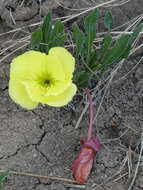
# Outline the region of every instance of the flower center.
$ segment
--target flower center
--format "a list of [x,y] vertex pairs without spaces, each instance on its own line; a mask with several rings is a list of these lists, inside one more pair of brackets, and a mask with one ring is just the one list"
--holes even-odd
[[41,76],[37,78],[37,81],[40,86],[44,88],[50,87],[53,82],[53,81],[52,77],[48,75],[49,76],[45,75],[43,76]]
[[45,86],[45,88],[50,86],[52,82],[53,81],[49,78],[44,78],[42,79],[41,79],[40,83],[44,88]]
[[45,79],[43,82],[44,85],[47,86],[50,84],[50,80],[49,79]]

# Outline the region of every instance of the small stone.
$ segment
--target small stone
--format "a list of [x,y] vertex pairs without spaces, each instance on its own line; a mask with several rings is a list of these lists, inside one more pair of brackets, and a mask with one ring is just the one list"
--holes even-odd
[[142,66],[138,68],[135,73],[135,77],[138,81],[139,80],[143,79],[143,66],[141,65]]
[[4,90],[7,86],[7,79],[6,79],[2,77],[0,77],[0,89]]
[[31,12],[31,7],[17,7],[14,13],[13,12],[13,16],[15,20],[16,21],[24,21],[29,20],[38,13],[38,6],[35,2],[33,6],[32,5],[32,10]]
[[[53,3],[53,0],[51,0],[44,2],[41,6],[41,16],[46,16],[50,10],[58,8],[60,6],[56,3]],[[61,2],[61,1],[60,0],[60,2]]]

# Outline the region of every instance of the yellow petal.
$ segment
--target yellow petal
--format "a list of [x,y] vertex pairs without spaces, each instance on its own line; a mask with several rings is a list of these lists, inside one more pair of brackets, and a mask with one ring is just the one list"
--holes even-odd
[[65,91],[72,83],[72,81],[70,80],[68,81],[58,81],[52,82],[54,83],[50,85],[50,88],[47,88],[47,90],[45,96],[53,95],[55,95],[53,96],[58,95]]
[[9,94],[13,101],[18,104],[22,107],[31,110],[29,109],[33,109],[37,107],[38,103],[31,100],[25,89],[25,88],[22,83],[19,83],[19,81],[10,80],[9,85]]
[[44,87],[39,84],[35,81],[31,82],[27,81],[25,82],[23,82],[23,83],[30,98],[34,101],[42,103],[46,102],[47,98],[48,97],[52,95],[57,96],[58,96],[63,92],[70,86],[71,86],[71,81],[63,82],[58,82],[54,84],[49,86],[50,87]]
[[52,55],[57,57],[61,64],[63,68],[64,72],[66,76],[66,79],[70,79],[72,78],[72,74],[74,71],[75,64],[75,60],[73,56],[72,56],[70,52],[68,52],[65,48],[61,47],[53,47],[55,48],[51,48],[49,52],[49,55]]
[[72,85],[63,92],[63,93],[56,96],[50,96],[46,98],[46,102],[42,102],[49,105],[52,106],[58,107],[67,105],[72,99],[75,94],[77,90],[77,88],[75,84],[70,84]]
[[29,51],[19,56],[14,59],[13,60],[11,64],[10,73],[10,77],[15,79],[17,78],[19,80],[28,80],[34,78],[38,75],[39,77],[39,73],[43,73],[45,69],[46,55],[46,54],[38,52],[39,51]]
[[11,66],[11,70],[10,77],[15,79],[24,81],[25,80],[36,80],[37,78],[45,76],[45,77],[49,75],[57,80],[64,80],[65,78],[65,76],[62,68],[60,64],[60,63],[56,57],[48,56],[46,54],[36,51],[29,51],[19,56],[12,61]]
[[39,102],[39,103],[44,100],[45,95],[46,91],[46,88],[43,87],[38,84],[36,84],[38,83],[34,81],[32,82],[26,81],[28,82],[23,82],[23,83],[28,94],[31,100],[32,99],[34,101]]
[[51,77],[52,78],[55,80],[57,80],[61,81],[65,80],[65,74],[63,68],[61,66],[60,62],[56,56],[54,56],[48,55],[46,58],[46,66],[45,70],[46,68],[46,73],[48,73]]

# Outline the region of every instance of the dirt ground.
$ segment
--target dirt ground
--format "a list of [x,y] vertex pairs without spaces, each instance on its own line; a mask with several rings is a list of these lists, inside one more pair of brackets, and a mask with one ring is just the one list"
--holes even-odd
[[[87,183],[83,186],[78,186],[65,182],[29,177],[12,175],[7,178],[4,189],[9,190],[74,190],[78,189],[95,190],[127,190],[134,175],[141,147],[141,131],[143,127],[143,62],[141,62],[131,71],[142,55],[142,52],[137,56],[125,62],[114,78],[104,100],[97,119],[96,124],[102,144],[101,149],[96,158],[92,172]],[[79,150],[79,139],[85,136],[87,128],[88,119],[87,115],[84,116],[78,129],[74,128],[84,106],[82,96],[80,101],[71,103],[70,106],[58,109],[53,108],[46,106],[40,106],[33,111],[28,111],[21,108],[12,102],[8,95],[9,65],[13,55],[0,62],[0,169],[39,174],[44,175],[55,176],[67,178],[72,178],[70,168],[73,161]],[[81,0],[76,1],[72,0],[59,0],[67,8],[65,9],[58,4],[53,0],[0,0],[0,33],[6,32],[12,29],[41,21],[42,17],[47,14],[48,11],[52,9],[55,17],[66,16],[77,12],[74,10],[70,11],[70,9],[79,9],[94,5],[94,0],[85,1]],[[132,0],[125,4],[120,6],[115,6],[111,9],[115,17],[115,23],[114,27],[121,25],[139,15],[143,13],[143,0]],[[133,188],[133,190],[143,190],[143,156]],[[6,41],[23,36],[25,35],[18,32],[15,35],[11,34],[0,36],[0,49],[7,47]],[[102,94],[98,93],[95,101],[97,108],[101,100],[100,98]],[[0,59],[12,52],[12,48],[0,56]],[[104,14],[106,8],[101,8],[101,19]],[[24,30],[31,33],[31,28],[29,27]],[[125,78],[120,78],[130,72]]]

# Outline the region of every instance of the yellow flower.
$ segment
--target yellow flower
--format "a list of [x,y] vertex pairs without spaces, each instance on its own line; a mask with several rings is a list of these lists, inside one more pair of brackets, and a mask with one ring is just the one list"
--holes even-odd
[[75,60],[73,56],[64,48],[60,47],[51,48],[48,55],[37,51],[29,51],[17,57],[12,61],[10,69],[9,93],[11,98],[12,98],[14,102],[27,109],[34,109],[39,103],[46,104],[53,106],[58,107],[66,105],[70,101],[71,101],[77,90],[76,85],[72,83],[72,79],[75,65]]

